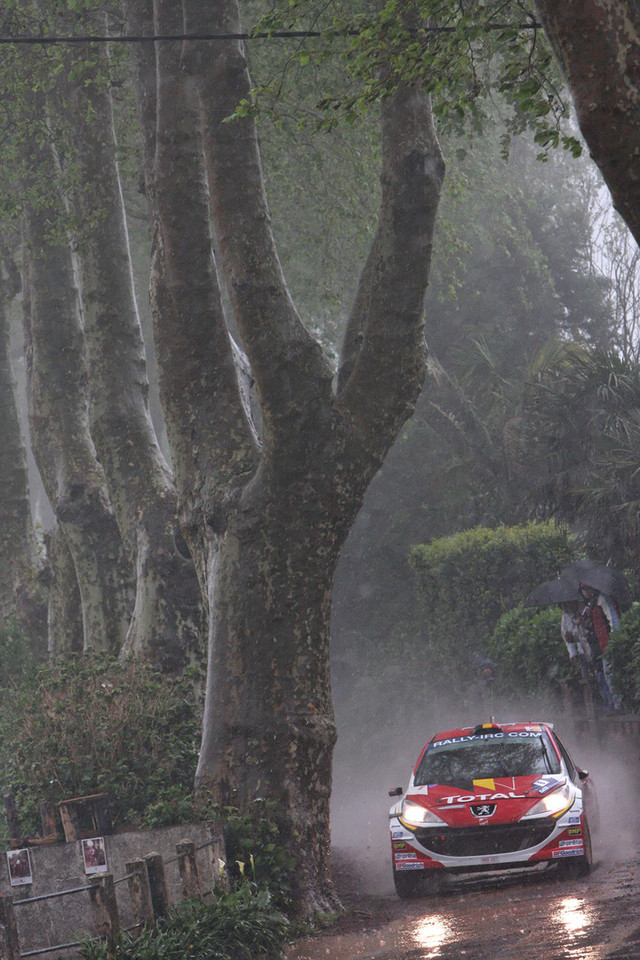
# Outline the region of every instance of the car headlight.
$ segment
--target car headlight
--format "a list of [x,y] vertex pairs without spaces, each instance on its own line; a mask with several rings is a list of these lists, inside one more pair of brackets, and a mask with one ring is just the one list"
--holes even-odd
[[400,815],[400,819],[405,825],[415,827],[434,825],[446,825],[444,821],[433,812],[425,807],[410,800],[404,800],[402,804]]
[[567,782],[561,787],[552,791],[543,797],[522,819],[527,819],[531,817],[544,816],[551,816],[556,818],[568,810],[574,800],[574,792],[569,782]]

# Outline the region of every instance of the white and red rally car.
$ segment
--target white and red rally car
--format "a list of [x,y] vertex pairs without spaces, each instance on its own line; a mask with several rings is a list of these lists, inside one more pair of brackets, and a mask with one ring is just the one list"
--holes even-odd
[[586,771],[577,768],[549,722],[523,722],[499,724],[494,722],[437,733],[423,748],[405,794],[400,786],[388,794],[399,798],[389,812],[394,882],[400,898],[439,888],[441,879],[449,872],[463,873],[539,865],[543,861],[564,863],[573,875],[588,872],[593,861],[588,818],[595,827],[596,809],[593,788]]

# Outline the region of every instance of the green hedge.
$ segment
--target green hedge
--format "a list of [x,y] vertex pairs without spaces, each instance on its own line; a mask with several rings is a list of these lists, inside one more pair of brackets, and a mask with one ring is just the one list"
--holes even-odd
[[620,627],[612,633],[606,652],[606,658],[612,669],[612,684],[614,691],[621,697],[623,709],[630,712],[640,712],[640,603],[636,602],[621,616]]
[[574,549],[566,528],[550,522],[491,529],[480,527],[413,547],[409,559],[415,574],[417,590],[423,613],[422,635],[429,645],[432,670],[450,675],[456,683],[468,675],[470,659],[493,633],[499,619],[504,613],[520,604],[537,584],[556,575],[559,569],[574,559]]
[[487,645],[487,650],[494,664],[496,692],[512,696],[560,694],[562,681],[580,678],[580,671],[575,662],[569,659],[566,647],[561,637],[560,626],[561,612],[558,606],[539,608],[519,606],[501,617],[495,630]]

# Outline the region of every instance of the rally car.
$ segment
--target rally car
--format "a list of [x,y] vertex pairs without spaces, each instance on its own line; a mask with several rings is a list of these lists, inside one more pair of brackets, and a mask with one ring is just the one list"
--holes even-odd
[[590,821],[593,828],[597,814],[596,801],[588,772],[577,768],[550,723],[541,722],[491,723],[438,733],[424,746],[405,793],[400,786],[388,792],[390,796],[399,798],[389,812],[394,882],[400,898],[439,888],[442,878],[451,872],[462,873],[538,865],[556,861],[574,875],[588,873],[592,862]]

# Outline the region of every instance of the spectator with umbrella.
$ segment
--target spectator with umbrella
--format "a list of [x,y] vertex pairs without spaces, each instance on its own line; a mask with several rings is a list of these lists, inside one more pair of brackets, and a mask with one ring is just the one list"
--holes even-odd
[[585,628],[580,615],[585,603],[574,578],[561,576],[552,580],[546,581],[537,586],[529,595],[526,600],[527,605],[537,606],[558,605],[562,608],[561,633],[570,659],[576,658],[580,668],[581,678],[584,682],[589,680],[592,657]]
[[565,643],[570,659],[576,658],[580,668],[582,682],[587,682],[589,678],[589,670],[593,659],[592,652],[588,640],[588,636],[581,618],[581,611],[584,604],[577,599],[561,603],[562,614],[560,627],[562,638]]
[[592,652],[598,688],[606,710],[609,712],[620,709],[620,702],[611,692],[611,667],[605,656],[612,630],[619,626],[619,614],[620,606],[627,606],[630,601],[630,589],[626,579],[609,565],[590,560],[585,560],[572,563],[561,572],[565,578],[577,580],[579,591],[585,602],[585,607],[581,615]]

